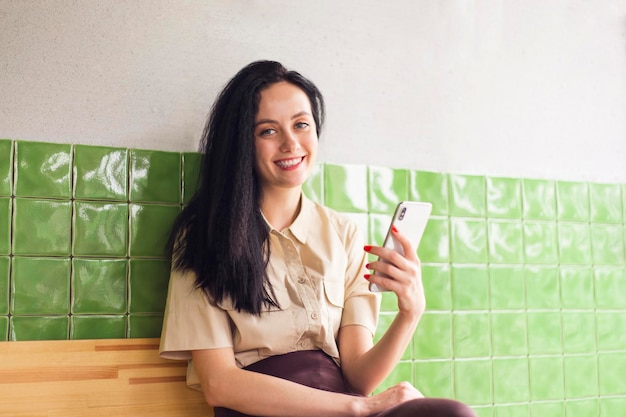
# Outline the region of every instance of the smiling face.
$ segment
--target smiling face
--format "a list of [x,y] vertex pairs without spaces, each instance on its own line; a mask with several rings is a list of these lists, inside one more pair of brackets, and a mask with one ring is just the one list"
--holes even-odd
[[271,85],[261,91],[259,107],[255,119],[255,125],[254,134],[255,138],[256,166],[263,192],[274,191],[281,189],[295,189],[299,191],[302,185],[309,176],[316,162],[318,143],[315,122],[312,114],[311,105],[307,95],[298,86],[282,81]]

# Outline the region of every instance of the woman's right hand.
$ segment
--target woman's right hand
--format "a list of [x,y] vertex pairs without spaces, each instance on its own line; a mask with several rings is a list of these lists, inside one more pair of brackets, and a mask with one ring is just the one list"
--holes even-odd
[[386,410],[399,404],[413,399],[424,398],[424,395],[412,385],[407,382],[401,382],[376,395],[367,398],[366,401],[368,410],[366,415],[376,414]]

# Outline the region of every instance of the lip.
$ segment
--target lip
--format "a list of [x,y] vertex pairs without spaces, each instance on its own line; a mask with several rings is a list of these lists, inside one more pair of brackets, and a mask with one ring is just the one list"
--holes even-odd
[[[278,160],[274,161],[274,164],[279,168],[283,170],[292,170],[296,169],[302,164],[306,157],[306,155],[303,155],[303,156],[288,158]],[[289,165],[284,165],[284,164],[288,164]]]

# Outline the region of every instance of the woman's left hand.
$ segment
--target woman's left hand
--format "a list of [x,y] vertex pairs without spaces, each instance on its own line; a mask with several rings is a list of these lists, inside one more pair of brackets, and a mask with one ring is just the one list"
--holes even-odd
[[425,310],[426,304],[421,273],[421,265],[416,253],[416,249],[411,244],[407,238],[394,227],[392,231],[392,237],[402,246],[405,256],[391,249],[377,246],[366,246],[365,250],[370,254],[378,256],[380,260],[370,262],[366,267],[379,273],[365,275],[370,282],[376,284],[394,292],[397,296],[399,313],[414,318],[419,318]]

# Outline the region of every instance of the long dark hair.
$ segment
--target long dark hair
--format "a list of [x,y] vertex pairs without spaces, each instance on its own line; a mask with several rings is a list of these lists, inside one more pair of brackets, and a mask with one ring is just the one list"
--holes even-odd
[[269,231],[260,211],[261,188],[255,166],[254,124],[262,90],[279,81],[286,81],[299,87],[309,98],[318,136],[321,132],[325,112],[323,96],[314,84],[297,72],[288,70],[276,61],[257,61],[246,66],[235,75],[222,90],[213,106],[202,136],[200,147],[202,158],[198,189],[189,203],[176,219],[169,239],[168,248],[175,269],[181,271],[193,271],[196,275],[196,284],[216,303],[229,296],[235,309],[259,315],[263,307],[278,306],[266,273],[270,250],[269,245]]

